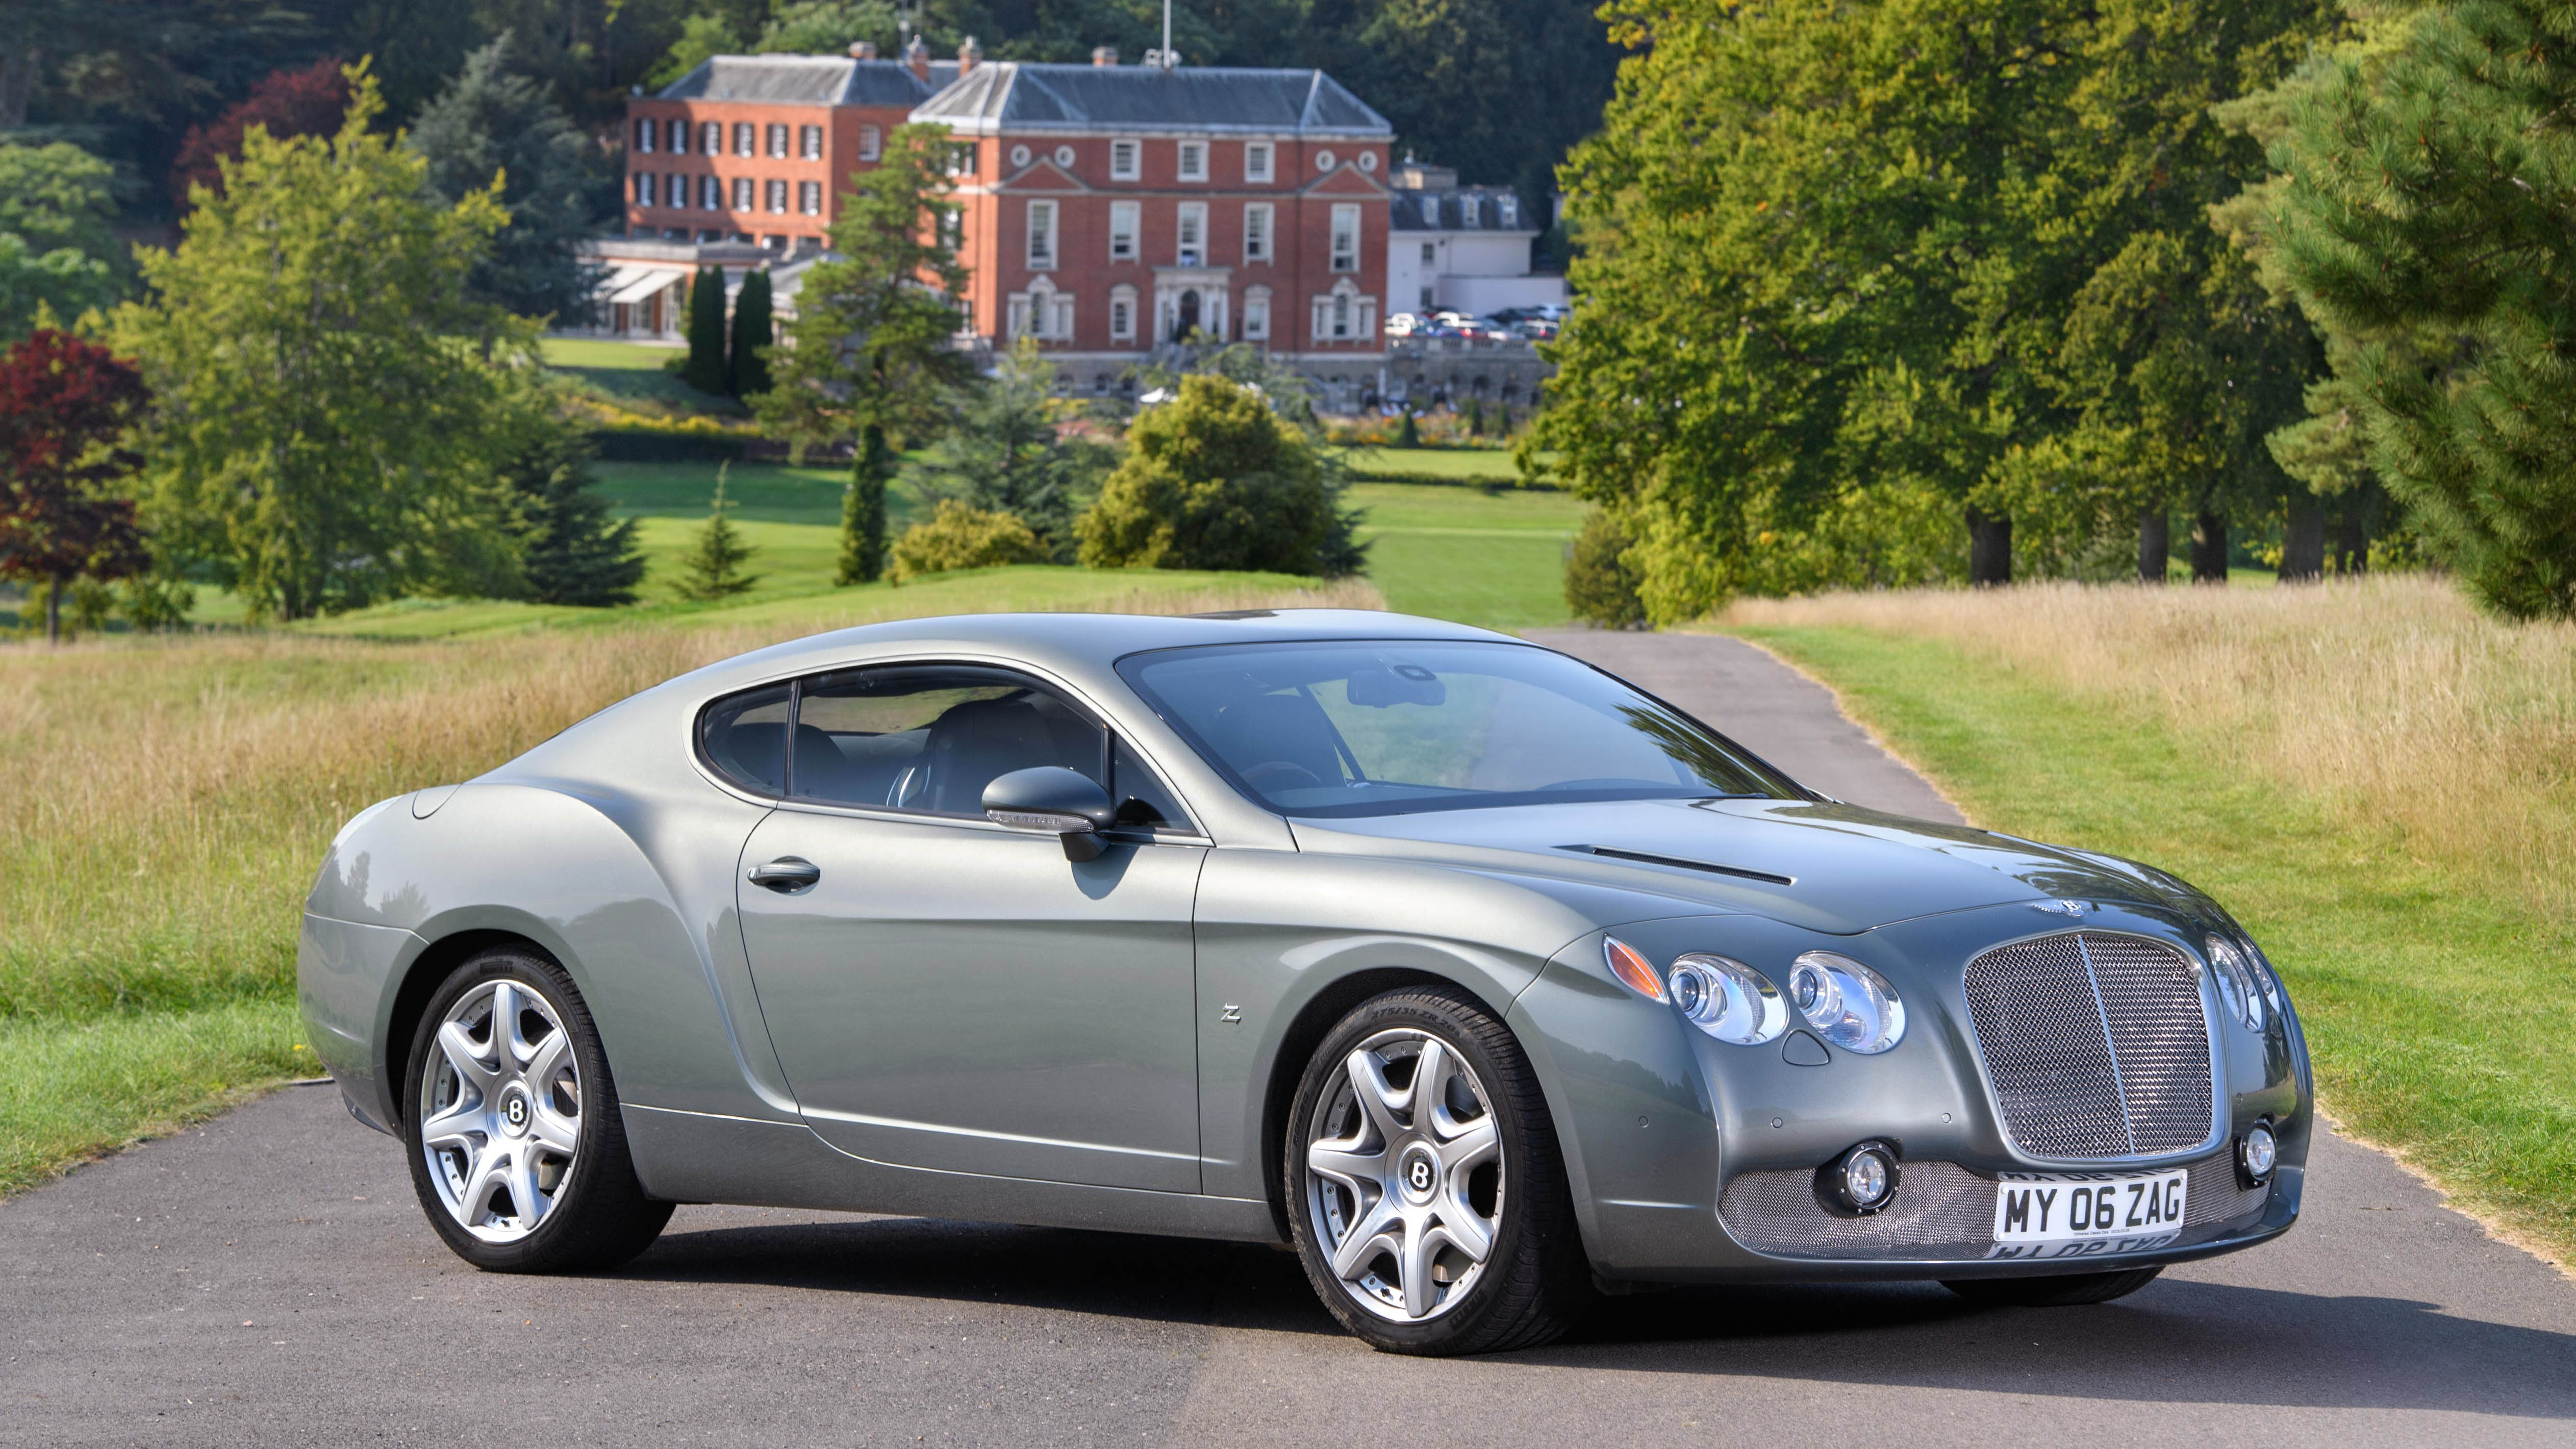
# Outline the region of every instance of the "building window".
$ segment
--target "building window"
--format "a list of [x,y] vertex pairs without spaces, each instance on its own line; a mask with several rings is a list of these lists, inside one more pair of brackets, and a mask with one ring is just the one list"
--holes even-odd
[[739,212],[747,212],[753,210],[755,206],[754,182],[749,178],[734,178],[732,186],[732,209]]
[[636,172],[633,177],[634,199],[635,204],[641,207],[652,207],[655,203],[656,176],[651,172]]
[[1365,150],[1357,157],[1357,164],[1364,173],[1373,173],[1378,167],[1378,155],[1372,150]]
[[1265,263],[1272,260],[1272,228],[1274,209],[1269,203],[1246,204],[1244,215],[1244,256],[1246,263]]
[[1334,204],[1331,211],[1330,250],[1330,269],[1337,272],[1356,272],[1359,267],[1360,235],[1360,207],[1355,204]]
[[1340,294],[1333,299],[1331,337],[1337,341],[1346,340],[1350,337],[1354,310],[1347,294]]
[[866,161],[877,161],[881,155],[881,133],[876,125],[863,125],[859,131],[859,159]]
[[808,216],[819,216],[822,211],[823,188],[820,182],[808,181],[799,183],[799,211]]
[[1074,298],[1069,295],[1056,295],[1049,305],[1049,328],[1046,336],[1051,340],[1071,342],[1074,335]]
[[1423,223],[1436,229],[1440,224],[1440,215],[1439,198],[1435,195],[1425,195],[1420,198],[1419,207]]
[[974,177],[977,173],[977,147],[973,142],[951,146],[949,154],[948,172],[951,177]]
[[688,175],[678,173],[671,173],[666,176],[663,190],[664,204],[672,209],[684,209],[688,207],[690,192]]
[[766,185],[767,210],[774,214],[785,214],[788,209],[788,186],[785,180],[769,180]]
[[1113,341],[1130,342],[1135,341],[1137,292],[1132,286],[1121,285],[1112,289],[1110,303],[1110,333]]
[[1043,277],[1027,292],[1009,294],[1006,305],[1006,336],[1013,341],[1024,336],[1043,341],[1070,342],[1073,338],[1075,314],[1073,297],[1058,292]]
[[1460,196],[1459,203],[1461,227],[1476,228],[1481,226],[1481,206],[1482,198],[1471,194]]
[[1519,226],[1517,196],[1508,194],[1497,198],[1498,225],[1507,229],[1515,229]]
[[1317,344],[1360,342],[1372,339],[1376,331],[1376,298],[1360,295],[1347,279],[1337,284],[1332,292],[1312,299],[1311,333]]
[[1179,204],[1177,211],[1176,264],[1183,267],[1199,267],[1205,264],[1206,203],[1188,202]]
[[1267,340],[1270,334],[1271,293],[1268,288],[1255,286],[1245,293],[1243,311],[1243,337],[1247,340],[1258,341]]
[[1427,268],[1436,266],[1436,244],[1426,241],[1420,245],[1420,260],[1422,265]]
[[1140,204],[1132,201],[1111,202],[1109,229],[1109,253],[1111,262],[1135,262],[1138,258],[1138,235],[1140,223]]
[[1057,204],[1052,201],[1030,201],[1027,211],[1027,266],[1033,270],[1051,270],[1055,265],[1056,252]]
[[652,153],[655,149],[658,126],[656,121],[649,119],[639,119],[634,123],[635,149],[641,153]]
[[668,122],[667,129],[669,151],[674,154],[685,154],[689,149],[689,123],[683,119],[673,119]]
[[800,128],[800,157],[806,160],[823,160],[823,128],[818,125],[805,125]]
[[1205,141],[1183,141],[1178,144],[1178,179],[1185,182],[1203,182],[1207,180],[1207,161],[1208,147]]
[[700,209],[712,212],[724,210],[722,184],[720,178],[710,175],[699,179]]
[[699,150],[704,154],[714,156],[722,153],[723,126],[721,122],[709,121],[701,125]]
[[1112,140],[1110,170],[1111,180],[1135,181],[1141,177],[1141,142],[1131,139]]
[[740,122],[734,125],[733,131],[734,153],[741,157],[750,157],[756,154],[756,128],[752,123]]
[[961,208],[947,208],[942,211],[938,226],[938,238],[940,246],[953,253],[963,246],[963,213]]
[[1244,149],[1244,178],[1247,182],[1260,183],[1272,182],[1274,176],[1274,148],[1271,142],[1247,142]]
[[770,124],[767,128],[768,154],[772,159],[786,159],[789,155],[790,126],[783,124]]

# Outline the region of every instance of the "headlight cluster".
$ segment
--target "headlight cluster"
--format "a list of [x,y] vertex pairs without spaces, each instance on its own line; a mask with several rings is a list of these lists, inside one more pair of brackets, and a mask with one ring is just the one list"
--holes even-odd
[[1677,957],[1661,979],[1639,951],[1614,938],[1604,938],[1605,961],[1614,976],[1648,999],[1671,1002],[1697,1027],[1715,1039],[1737,1045],[1758,1045],[1778,1039],[1788,1028],[1790,1001],[1820,1037],[1858,1055],[1886,1052],[1901,1040],[1905,1027],[1904,1005],[1891,985],[1872,969],[1836,952],[1810,951],[1793,961],[1787,1000],[1767,976],[1732,958],[1708,953],[1688,953]]
[[2220,996],[2229,1014],[2240,1023],[2252,1030],[2261,1031],[2265,1025],[2266,1000],[2277,988],[2266,989],[2269,983],[2258,984],[2257,974],[2244,953],[2235,943],[2222,936],[2213,934],[2206,938],[2206,952]]

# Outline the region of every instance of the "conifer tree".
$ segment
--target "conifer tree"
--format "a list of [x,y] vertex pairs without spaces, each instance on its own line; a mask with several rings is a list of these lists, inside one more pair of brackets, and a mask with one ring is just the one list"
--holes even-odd
[[881,427],[872,423],[865,426],[854,458],[852,479],[845,493],[835,585],[846,586],[874,582],[883,575],[887,559],[886,489],[895,462]]
[[689,352],[683,378],[691,387],[718,397],[728,392],[728,370],[726,354],[726,299],[722,268],[702,265],[692,283],[688,300],[687,337]]
[[610,500],[593,491],[590,446],[576,431],[550,418],[504,467],[504,474],[519,496],[523,529],[521,571],[530,599],[543,603],[599,607],[631,604],[647,564],[636,542],[637,521],[612,519]]
[[684,599],[703,602],[720,600],[749,591],[760,579],[742,571],[757,550],[743,542],[729,515],[732,505],[726,496],[727,468],[721,465],[708,521],[696,533],[690,548],[680,560],[684,574],[674,590]]
[[755,269],[747,273],[735,298],[729,351],[730,389],[735,396],[748,399],[771,390],[771,372],[766,354],[775,341],[771,283],[767,271]]

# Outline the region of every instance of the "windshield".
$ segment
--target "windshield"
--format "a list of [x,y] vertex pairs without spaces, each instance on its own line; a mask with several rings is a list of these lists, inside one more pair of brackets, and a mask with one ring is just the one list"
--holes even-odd
[[1533,647],[1498,643],[1366,641],[1211,646],[1129,656],[1117,667],[1150,706],[1249,794],[1284,815],[1350,817],[1459,808],[1627,799],[1739,797],[1800,798],[1801,791],[1696,722],[1576,660]]

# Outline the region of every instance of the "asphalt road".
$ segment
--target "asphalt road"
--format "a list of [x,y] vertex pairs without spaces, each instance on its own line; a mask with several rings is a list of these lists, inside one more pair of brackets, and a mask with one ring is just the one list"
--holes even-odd
[[[2305,1221],[2281,1242],[2179,1270],[2119,1304],[2064,1310],[1978,1310],[1931,1286],[1692,1291],[1609,1301],[1574,1339],[1539,1352],[1446,1363],[1378,1356],[1336,1331],[1286,1253],[1252,1247],[838,1214],[688,1207],[653,1250],[621,1273],[573,1280],[478,1275],[449,1255],[419,1220],[396,1144],[347,1120],[328,1086],[287,1089],[195,1130],[96,1164],[0,1206],[0,1444],[341,1445],[1235,1444],[2145,1444],[2576,1444],[2576,1284],[2477,1229],[2383,1157],[2329,1136],[2318,1144]],[[1939,800],[1835,715],[1824,692],[1733,641],[1598,635],[1570,639],[1824,789],[1862,802]]]

